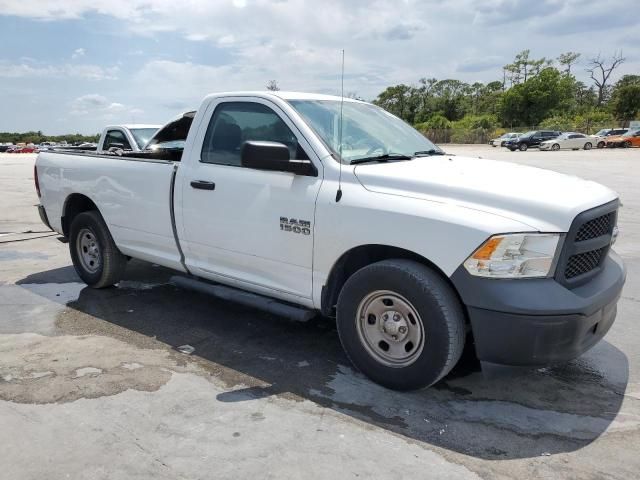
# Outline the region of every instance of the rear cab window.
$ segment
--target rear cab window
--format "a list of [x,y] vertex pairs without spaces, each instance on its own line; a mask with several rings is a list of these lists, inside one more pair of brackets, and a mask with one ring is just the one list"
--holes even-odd
[[113,129],[108,131],[105,137],[104,143],[102,149],[106,150],[114,146],[120,146],[125,150],[132,150],[131,145],[122,131]]

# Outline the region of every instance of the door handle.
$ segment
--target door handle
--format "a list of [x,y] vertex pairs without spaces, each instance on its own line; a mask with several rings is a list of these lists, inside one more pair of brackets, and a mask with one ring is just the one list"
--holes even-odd
[[215,183],[207,181],[199,180],[195,180],[190,182],[191,187],[196,189],[209,190],[215,190]]

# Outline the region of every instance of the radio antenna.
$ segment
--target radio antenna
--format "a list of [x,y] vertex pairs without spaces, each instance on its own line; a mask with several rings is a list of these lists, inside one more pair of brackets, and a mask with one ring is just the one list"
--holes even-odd
[[343,124],[343,116],[344,94],[344,60],[345,54],[343,48],[342,53],[341,78],[341,100],[340,107],[339,130],[338,138],[339,140],[339,183],[335,201],[339,202],[342,197],[341,181],[342,171],[342,146]]

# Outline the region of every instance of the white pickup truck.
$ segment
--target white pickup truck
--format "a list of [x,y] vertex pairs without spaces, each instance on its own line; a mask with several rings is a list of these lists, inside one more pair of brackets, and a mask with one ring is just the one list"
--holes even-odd
[[426,387],[443,378],[458,361],[466,342],[483,362],[511,365],[547,365],[574,359],[598,342],[612,326],[625,277],[624,265],[611,248],[617,234],[618,197],[613,191],[596,183],[540,169],[503,162],[448,155],[400,119],[369,103],[330,96],[279,92],[219,93],[206,97],[191,123],[181,157],[42,152],[38,157],[34,177],[41,204],[38,209],[45,224],[69,239],[71,259],[80,277],[91,287],[102,289],[118,282],[130,257],[160,264],[183,273],[174,278],[177,284],[302,320],[318,312],[336,319],[340,340],[353,364],[377,383],[396,390]]

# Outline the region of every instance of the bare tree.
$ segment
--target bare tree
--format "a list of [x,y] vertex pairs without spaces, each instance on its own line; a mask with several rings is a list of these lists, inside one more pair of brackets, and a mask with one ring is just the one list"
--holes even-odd
[[589,67],[587,69],[598,90],[598,98],[597,105],[599,106],[603,103],[607,88],[607,83],[613,71],[626,60],[622,55],[622,52],[614,52],[608,65],[606,58],[602,58],[600,54],[594,57],[589,60]]
[[565,67],[565,72],[568,76],[571,74],[571,66],[575,64],[581,55],[580,53],[574,52],[569,51],[561,54],[557,57],[558,62]]
[[266,85],[267,90],[272,91],[279,91],[280,89],[278,85],[276,80],[269,80]]

